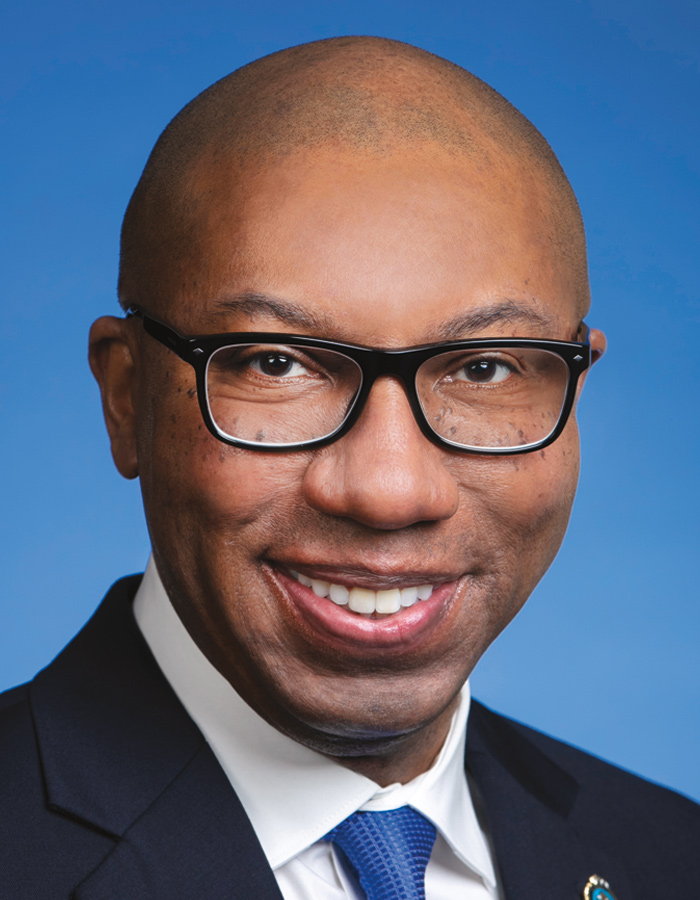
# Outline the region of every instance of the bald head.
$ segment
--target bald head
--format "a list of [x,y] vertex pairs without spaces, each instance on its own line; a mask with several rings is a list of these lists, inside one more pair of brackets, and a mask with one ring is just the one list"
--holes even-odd
[[554,252],[571,267],[577,306],[583,316],[588,306],[587,266],[583,228],[575,196],[551,148],[534,126],[497,92],[466,70],[414,46],[372,37],[342,37],[294,47],[257,60],[220,80],[189,103],[170,123],[157,142],[128,207],[123,226],[119,288],[121,305],[146,302],[157,294],[163,268],[192,253],[212,185],[237,173],[258,171],[296,153],[336,147],[356,154],[385,157],[433,146],[507,184],[507,190],[517,192],[521,185],[538,182],[549,206],[547,233]]

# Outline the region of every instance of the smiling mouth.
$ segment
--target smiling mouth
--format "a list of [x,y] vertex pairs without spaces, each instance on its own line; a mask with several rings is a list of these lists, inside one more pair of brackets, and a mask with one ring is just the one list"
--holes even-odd
[[289,574],[303,586],[311,589],[316,596],[329,599],[338,606],[344,606],[349,610],[360,615],[368,616],[379,615],[393,615],[419,602],[429,600],[433,593],[434,585],[429,584],[380,590],[373,590],[362,587],[353,587],[318,579],[314,579],[290,569]]

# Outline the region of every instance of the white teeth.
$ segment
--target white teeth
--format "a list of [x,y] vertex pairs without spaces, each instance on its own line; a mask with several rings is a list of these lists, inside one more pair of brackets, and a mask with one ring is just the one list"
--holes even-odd
[[348,604],[350,591],[345,586],[337,584],[331,584],[329,594],[331,600],[338,605],[343,605]]
[[364,588],[356,587],[349,589],[345,586],[318,579],[313,579],[289,569],[291,575],[303,585],[309,588],[319,597],[328,598],[337,605],[347,605],[350,610],[359,614],[368,615],[375,613],[385,615],[394,614],[402,608],[410,607],[417,602],[429,599],[433,591],[433,585],[427,584],[415,587],[397,588],[376,591]]
[[350,590],[348,605],[351,610],[358,613],[369,614],[375,612],[376,602],[376,592],[367,589],[355,587]]
[[418,598],[417,587],[409,587],[401,590],[401,605],[404,607],[408,607],[414,604]]
[[375,612],[383,614],[389,614],[397,612],[401,607],[401,591],[396,589],[376,591]]
[[313,579],[311,582],[311,587],[313,591],[317,596],[322,597],[326,597],[329,595],[330,587],[330,583],[320,580]]

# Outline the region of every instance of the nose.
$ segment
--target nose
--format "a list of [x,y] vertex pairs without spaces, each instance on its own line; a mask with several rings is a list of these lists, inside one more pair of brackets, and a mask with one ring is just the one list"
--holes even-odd
[[375,382],[359,419],[345,436],[315,454],[305,473],[303,488],[305,499],[313,507],[327,514],[351,519],[377,529],[400,529],[419,522],[439,521],[450,517],[458,510],[459,488],[447,465],[449,454],[430,442],[421,431],[413,415],[403,387],[395,378],[382,377]]

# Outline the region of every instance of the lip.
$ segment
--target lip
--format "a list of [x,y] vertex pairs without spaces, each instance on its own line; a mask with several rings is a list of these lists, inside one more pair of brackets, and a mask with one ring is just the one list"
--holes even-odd
[[349,588],[360,587],[372,590],[384,590],[393,588],[416,587],[427,584],[438,585],[458,580],[452,575],[409,572],[403,570],[394,572],[373,573],[363,568],[322,564],[308,565],[304,564],[284,566],[272,562],[273,567],[287,574],[292,571],[303,574],[310,578],[322,580],[343,585]]
[[[396,652],[415,650],[428,642],[450,610],[459,584],[458,580],[445,581],[435,587],[430,598],[388,616],[371,618],[350,611],[325,598],[321,598],[290,575],[286,569],[268,562],[266,567],[284,601],[296,616],[303,621],[305,628],[324,642],[340,650],[375,652],[379,650]],[[350,575],[347,569],[341,574],[340,569],[321,566],[300,566],[303,574],[351,586],[364,586],[373,589],[396,586],[408,586],[433,583],[425,574],[398,575],[378,578],[366,572]]]

